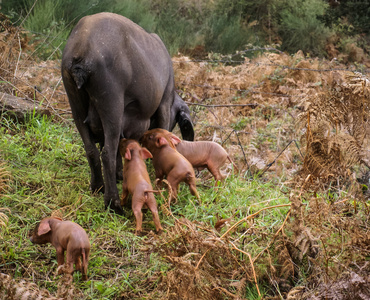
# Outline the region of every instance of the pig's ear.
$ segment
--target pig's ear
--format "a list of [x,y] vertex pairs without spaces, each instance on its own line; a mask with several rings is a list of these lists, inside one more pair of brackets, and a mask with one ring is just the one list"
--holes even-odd
[[149,150],[144,147],[141,150],[141,156],[143,160],[148,159],[153,157]]
[[125,156],[124,154],[125,159],[130,160],[131,160],[131,152],[129,148],[126,148]]
[[159,137],[158,142],[159,147],[163,146],[168,144],[168,142],[165,137]]
[[181,139],[175,135],[171,133],[170,138],[172,142],[175,146],[179,144],[180,142],[181,144]]
[[38,235],[40,236],[49,232],[51,229],[50,225],[48,221],[43,221],[39,224],[38,231]]

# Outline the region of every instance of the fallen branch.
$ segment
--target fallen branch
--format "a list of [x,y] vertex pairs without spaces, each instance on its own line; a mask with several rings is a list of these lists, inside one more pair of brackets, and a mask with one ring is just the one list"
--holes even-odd
[[32,103],[28,101],[23,98],[20,98],[15,96],[0,92],[0,99],[1,113],[5,112],[9,112],[16,117],[18,121],[24,121],[25,115],[27,114],[34,113],[40,115],[45,115],[49,116],[51,115],[50,111],[46,109],[41,107],[38,103]]

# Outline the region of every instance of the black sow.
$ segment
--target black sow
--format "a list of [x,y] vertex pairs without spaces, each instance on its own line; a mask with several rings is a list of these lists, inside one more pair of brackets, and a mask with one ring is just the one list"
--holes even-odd
[[[172,62],[167,50],[163,43],[157,35],[148,33],[139,26],[123,16],[111,13],[99,13],[81,19],[71,33],[63,53],[62,62],[62,76],[75,123],[83,141],[91,172],[91,188],[93,192],[104,192],[105,208],[109,207],[117,213],[122,214],[122,210],[115,180],[122,177],[122,161],[118,149],[120,138],[139,139],[147,129],[160,128],[171,130],[178,123],[184,139],[193,140],[194,132],[189,109],[185,103],[175,91]],[[102,174],[100,158],[103,165],[103,174]],[[97,142],[101,151],[96,147]]]

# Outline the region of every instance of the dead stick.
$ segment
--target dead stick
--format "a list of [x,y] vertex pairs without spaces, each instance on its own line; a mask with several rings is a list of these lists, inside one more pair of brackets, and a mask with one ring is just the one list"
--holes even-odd
[[194,271],[196,271],[198,268],[201,262],[205,256],[206,254],[211,248],[207,249],[200,259],[198,263],[197,262],[197,266],[196,266]]
[[241,223],[242,223],[251,218],[259,214],[261,211],[274,208],[282,207],[291,206],[291,204],[280,204],[282,205],[277,205],[263,208],[258,211],[255,213],[246,217],[241,220],[240,220],[228,229],[220,238],[221,239],[226,236],[229,232]]
[[199,103],[186,102],[186,104],[191,105],[206,107],[213,107],[211,108],[220,107],[238,107],[255,106],[259,106],[259,104],[258,103],[246,104],[234,104],[212,105],[201,104]]
[[238,248],[230,241],[229,242],[233,247],[236,250],[248,256],[250,261],[253,273],[253,275],[256,286],[258,293],[259,296],[261,296],[258,285],[256,277],[256,275],[253,262],[250,254]]
[[217,289],[222,291],[232,297],[235,298],[235,295],[231,293],[225,289],[221,287],[217,286],[212,289]]

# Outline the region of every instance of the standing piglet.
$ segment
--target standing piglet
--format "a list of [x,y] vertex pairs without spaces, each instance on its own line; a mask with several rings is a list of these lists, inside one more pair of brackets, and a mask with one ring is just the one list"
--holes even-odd
[[160,233],[163,229],[160,224],[156,201],[153,192],[153,190],[144,160],[152,157],[152,155],[146,148],[142,148],[137,141],[130,139],[121,139],[119,146],[120,153],[124,160],[123,171],[122,196],[121,198],[124,204],[129,194],[132,194],[132,207],[136,220],[136,233],[140,234],[142,227],[142,211],[143,206],[147,206],[151,210],[157,233]]
[[155,169],[156,177],[161,181],[165,175],[168,182],[172,189],[172,196],[170,200],[177,198],[177,193],[179,185],[182,181],[188,184],[191,194],[195,196],[199,199],[199,195],[196,188],[196,180],[193,167],[187,159],[177,151],[172,141],[167,138],[168,131],[163,129],[153,129],[146,132],[141,139],[143,145],[149,149],[153,156],[153,164]]
[[60,268],[64,263],[64,253],[66,250],[66,261],[65,272],[72,275],[73,271],[73,264],[75,264],[75,268],[82,273],[82,279],[87,281],[87,272],[90,249],[90,243],[87,235],[84,229],[76,223],[69,221],[63,221],[62,219],[55,217],[49,217],[43,219],[35,228],[30,238],[31,243],[40,244],[51,243],[56,248],[58,268],[58,275],[64,271]]
[[221,181],[226,177],[222,173],[220,169],[225,163],[227,159],[232,163],[235,169],[238,169],[226,151],[222,146],[215,142],[211,141],[196,141],[192,142],[180,140],[177,136],[172,133],[165,130],[161,129],[162,132],[167,135],[168,139],[170,139],[175,146],[178,152],[182,154],[192,165],[195,168],[200,169],[207,168],[214,177],[216,181]]

